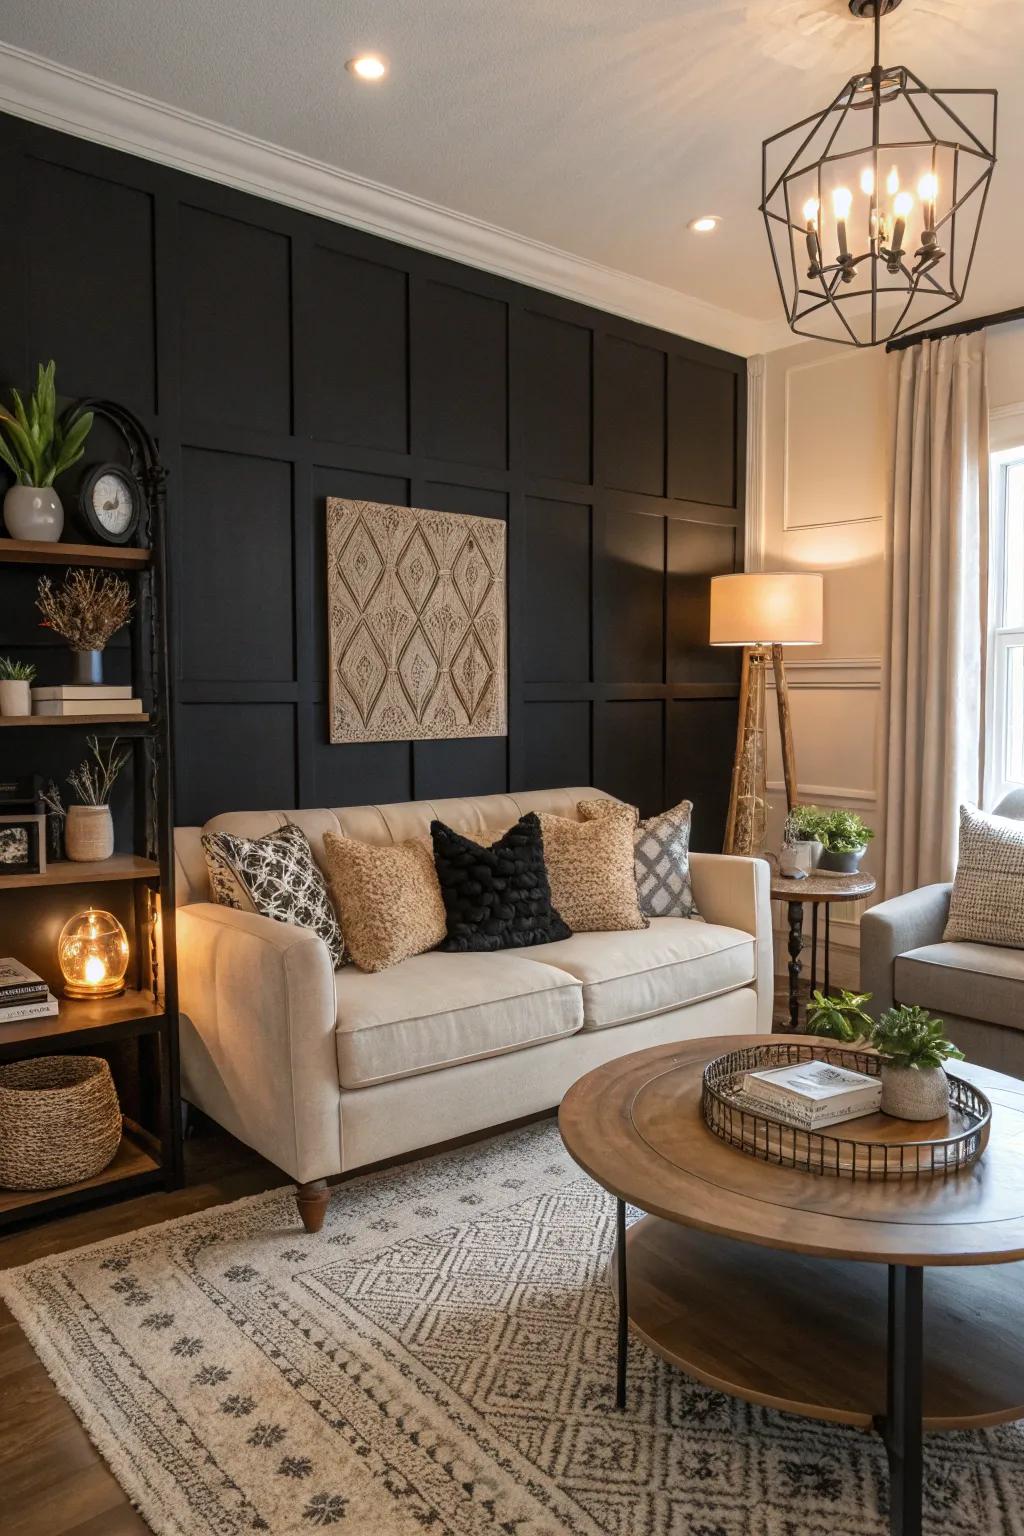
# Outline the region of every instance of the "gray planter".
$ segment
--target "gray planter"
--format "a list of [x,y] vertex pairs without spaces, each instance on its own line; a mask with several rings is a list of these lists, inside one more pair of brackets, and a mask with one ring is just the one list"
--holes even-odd
[[866,845],[859,849],[848,852],[836,852],[823,848],[817,864],[820,869],[837,873],[853,874],[859,871],[861,861],[866,851]]
[[926,1121],[946,1118],[949,1108],[949,1087],[944,1069],[940,1067],[921,1068],[884,1065],[881,1070],[882,1092],[880,1109],[893,1117],[914,1121]]
[[72,682],[77,685],[98,685],[103,683],[103,650],[90,650],[88,651],[76,651],[72,653],[73,663]]
[[4,523],[11,538],[44,542],[58,542],[63,531],[64,513],[60,498],[52,487],[37,488],[14,484],[6,491],[3,505]]

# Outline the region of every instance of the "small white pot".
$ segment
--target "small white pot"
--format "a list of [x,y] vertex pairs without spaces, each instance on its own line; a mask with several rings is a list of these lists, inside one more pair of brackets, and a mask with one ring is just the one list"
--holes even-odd
[[112,856],[114,849],[113,825],[109,806],[95,806],[74,804],[68,808],[65,829],[66,854],[69,860],[80,862],[101,861]]
[[0,681],[0,716],[27,716],[31,714],[31,694],[29,681],[9,679]]
[[60,539],[64,523],[64,512],[60,498],[52,487],[38,488],[14,484],[6,491],[3,507],[4,521],[8,532],[14,539],[56,543]]
[[914,1121],[927,1121],[947,1118],[949,1109],[949,1084],[943,1067],[920,1068],[883,1065],[881,1072],[882,1092],[880,1108],[882,1112],[894,1117]]

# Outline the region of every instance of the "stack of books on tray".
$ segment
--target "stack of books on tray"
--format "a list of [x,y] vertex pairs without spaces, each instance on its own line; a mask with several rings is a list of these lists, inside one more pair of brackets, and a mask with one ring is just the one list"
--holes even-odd
[[0,959],[0,1030],[3,1024],[36,1018],[55,1016],[58,1012],[58,1002],[42,979],[35,973],[13,958]]
[[131,685],[72,685],[35,686],[31,689],[33,713],[42,716],[84,716],[110,714],[143,714],[142,699],[131,697]]
[[820,1060],[811,1060],[779,1067],[745,1072],[737,1088],[736,1099],[740,1107],[778,1119],[804,1130],[815,1131],[879,1111],[881,1096],[881,1081],[879,1077],[861,1073]]

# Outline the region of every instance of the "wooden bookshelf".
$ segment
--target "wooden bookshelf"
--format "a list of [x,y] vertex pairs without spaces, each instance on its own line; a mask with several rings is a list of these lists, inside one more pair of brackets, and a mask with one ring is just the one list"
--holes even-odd
[[0,875],[0,891],[17,888],[27,888],[146,879],[159,876],[160,866],[156,861],[134,855],[114,855],[103,861],[50,861],[44,873]]
[[150,720],[149,713],[144,712],[135,714],[117,713],[59,716],[54,715],[0,716],[0,728],[84,727],[88,728],[96,724],[120,723],[125,724],[147,724]]
[[19,540],[0,537],[0,563],[34,565],[80,565],[116,569],[140,569],[149,565],[152,557],[151,549],[134,546],[115,546]]
[[9,1060],[56,1051],[107,1043],[153,1032],[161,1026],[165,1017],[163,1005],[154,999],[150,993],[128,989],[117,997],[95,999],[71,999],[58,996],[59,1012],[56,1016],[34,1018],[4,1023],[0,1012],[0,1060]]

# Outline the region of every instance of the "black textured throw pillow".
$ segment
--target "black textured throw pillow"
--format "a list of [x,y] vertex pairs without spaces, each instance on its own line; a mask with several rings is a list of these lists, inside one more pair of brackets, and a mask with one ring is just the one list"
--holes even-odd
[[526,814],[492,846],[482,846],[435,819],[431,824],[434,859],[446,911],[448,937],[439,947],[448,951],[488,951],[536,945],[570,937],[571,932],[551,904],[550,888],[544,861],[541,827],[536,813]]

